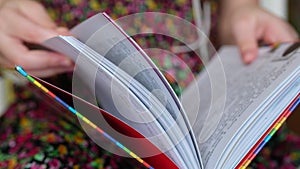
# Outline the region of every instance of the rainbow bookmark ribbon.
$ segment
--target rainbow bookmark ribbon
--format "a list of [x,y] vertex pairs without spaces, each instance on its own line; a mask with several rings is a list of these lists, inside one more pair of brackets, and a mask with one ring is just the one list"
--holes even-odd
[[300,103],[300,94],[297,95],[297,96],[292,102],[279,117],[275,122],[267,131],[262,137],[258,143],[252,148],[248,154],[241,162],[236,168],[241,169],[246,169],[247,167],[260,151],[282,125],[290,115],[296,108]]
[[50,91],[40,83],[37,81],[26,72],[24,71],[22,67],[18,66],[15,67],[15,68],[20,74],[26,78],[32,83],[39,88],[45,93],[51,97],[55,100],[60,104],[66,108],[75,115],[82,120],[95,129],[105,137],[111,141],[116,145],[138,161],[142,164],[147,168],[151,169],[155,169],[147,163],[123,145],[108,134],[98,127],[92,122],[85,117],[58,97],[53,93]]

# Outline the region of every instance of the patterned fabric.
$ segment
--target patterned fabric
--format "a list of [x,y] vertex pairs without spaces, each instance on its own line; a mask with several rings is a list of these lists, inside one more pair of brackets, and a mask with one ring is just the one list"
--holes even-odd
[[[133,159],[129,159],[112,154],[102,149],[92,142],[82,129],[78,126],[75,118],[67,118],[60,116],[46,105],[43,101],[35,98],[29,91],[16,86],[17,100],[0,119],[0,168],[120,168],[124,169],[129,168],[143,168],[140,164]],[[103,0],[99,1],[95,0],[45,0],[41,1],[46,7],[51,17],[60,25],[68,26],[70,28],[89,17],[99,12],[105,12],[115,19],[119,17],[137,12],[154,11],[165,12],[179,16],[193,22],[191,3],[189,0],[168,0],[164,1],[152,0],[128,0],[124,1],[110,0]],[[280,130],[260,153],[251,164],[249,168],[295,168],[300,162],[300,138],[289,132],[285,126]],[[198,73],[202,68],[202,64],[198,57],[192,52],[187,53],[178,53],[176,58],[166,56],[162,55],[158,56],[152,56],[153,61],[161,69],[175,91],[179,96],[182,91],[193,79],[193,75]],[[161,35],[147,36],[139,36],[133,38],[144,48],[155,47],[167,49],[171,46],[179,43],[175,40]],[[55,83],[64,88],[69,85],[64,80],[63,83]],[[213,4],[213,14],[216,14],[216,6]],[[53,79],[57,82],[62,76]],[[215,19],[213,19],[212,25],[216,24]],[[62,75],[64,79],[66,75]]]
[[47,8],[51,17],[55,19],[58,24],[67,26],[72,27],[89,17],[90,17],[100,12],[105,12],[109,15],[114,19],[131,14],[139,12],[161,12],[175,15],[183,18],[189,21],[192,21],[192,10],[191,6],[192,4],[190,0],[167,0],[163,1],[155,0],[127,0],[123,1],[119,0],[105,0],[101,1],[95,0],[66,0],[48,0],[44,0],[40,2],[42,2]]
[[78,124],[75,117],[73,118],[67,118],[50,109],[48,105],[44,102],[35,98],[32,94],[23,88],[17,87],[16,92],[18,93],[16,103],[11,106],[6,113],[0,120],[0,168],[30,168],[34,169],[51,168],[97,168],[101,169],[132,168],[142,168],[141,164],[134,159],[129,159],[112,154],[99,148],[85,133]]

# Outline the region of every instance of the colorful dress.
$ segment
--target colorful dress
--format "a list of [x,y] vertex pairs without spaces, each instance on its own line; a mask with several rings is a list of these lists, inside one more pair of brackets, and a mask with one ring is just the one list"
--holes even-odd
[[[15,86],[17,97],[16,101],[0,119],[0,168],[110,168],[115,169],[119,168],[123,169],[130,168],[143,168],[143,166],[134,159],[121,157],[106,151],[102,149],[93,142],[77,124],[76,118],[68,118],[60,116],[58,112],[54,112],[41,100],[36,97],[29,91],[20,86]],[[105,12],[115,19],[130,14],[138,12],[157,11],[176,15],[193,22],[192,3],[188,0],[168,0],[164,1],[144,0],[128,0],[124,1],[110,0],[102,0],[101,3],[96,0],[91,0],[87,1],[81,0],[56,0],[45,0],[41,1],[47,9],[51,17],[60,25],[67,26],[70,28],[89,17],[99,12]],[[250,167],[259,168],[292,168],[299,164],[300,139],[292,134],[284,127],[261,152],[259,156],[253,162]],[[166,77],[177,94],[180,95],[182,89],[188,85],[193,78],[189,78],[202,70],[202,64],[198,57],[193,52],[177,53],[177,55],[180,59],[184,60],[185,64],[181,64],[171,58],[161,56],[152,58],[159,68],[164,70]],[[143,48],[160,47],[167,48],[178,42],[162,35],[146,36],[144,35],[133,37]],[[59,82],[60,79],[69,75],[60,75],[54,79],[57,85],[66,89],[71,85],[65,81]],[[215,7],[213,4],[213,17],[216,16]],[[190,70],[195,74],[189,74]],[[216,22],[212,22],[213,27]],[[171,77],[176,77],[176,81]]]

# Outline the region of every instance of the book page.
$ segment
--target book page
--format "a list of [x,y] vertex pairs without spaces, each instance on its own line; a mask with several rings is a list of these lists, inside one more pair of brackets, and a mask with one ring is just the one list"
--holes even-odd
[[[299,86],[299,69],[300,57],[297,49],[284,56],[285,52],[292,44],[284,44],[274,51],[270,52],[270,48],[265,48],[260,50],[260,55],[256,61],[249,65],[244,65],[241,61],[237,48],[231,47],[223,48],[220,52],[220,58],[223,65],[226,79],[226,85],[222,86],[226,92],[225,108],[221,110],[224,113],[216,112],[223,116],[210,119],[205,117],[214,117],[214,115],[208,115],[207,110],[218,109],[209,107],[219,107],[222,103],[216,99],[216,102],[210,104],[211,98],[207,88],[211,86],[209,77],[207,73],[211,69],[219,69],[216,66],[218,57],[214,58],[211,64],[207,67],[207,71],[200,75],[197,82],[190,86],[183,95],[183,103],[189,102],[188,106],[195,106],[201,104],[200,109],[195,108],[199,115],[193,127],[200,149],[205,168],[226,168],[236,166],[274,121],[279,117],[281,113],[298,94],[300,89]],[[191,93],[196,88],[200,89],[200,96],[209,96],[207,97],[201,97],[200,103],[195,102]],[[183,107],[188,107],[185,103]],[[203,101],[207,106],[203,105]],[[222,74],[217,75],[222,77]],[[188,109],[193,111],[193,108]]]

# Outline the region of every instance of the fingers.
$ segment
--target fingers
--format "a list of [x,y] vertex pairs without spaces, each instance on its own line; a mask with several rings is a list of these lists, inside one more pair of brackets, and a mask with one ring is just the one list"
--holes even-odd
[[294,29],[287,23],[279,18],[270,16],[268,20],[266,22],[266,28],[265,33],[263,39],[266,43],[270,43],[287,42],[292,42],[297,41],[298,37],[298,35]]
[[241,53],[243,62],[247,64],[252,62],[257,57],[258,51],[258,42],[261,41],[264,43],[269,44],[281,42],[290,42],[297,41],[298,36],[295,30],[287,23],[281,19],[273,15],[256,5],[245,5],[237,8],[233,11],[228,12],[226,17],[221,24],[221,28],[220,31],[223,38],[226,37],[224,42],[234,42],[238,47]]
[[[48,28],[52,29],[56,27],[56,25],[52,19],[50,18],[45,9],[41,4],[34,1],[28,0],[24,1],[21,6],[20,4],[18,8],[18,9],[23,16],[27,17],[28,20],[30,20],[36,24],[42,26],[40,27]],[[30,9],[34,9],[35,10],[30,10]]]
[[6,32],[9,35],[25,41],[27,42],[34,43],[40,43],[44,41],[45,40],[58,35],[58,33],[53,29],[42,27],[29,20],[23,16],[21,16],[16,13],[11,13],[10,16],[14,18],[7,22],[5,26],[2,26],[2,31]]
[[[33,50],[28,52],[23,56],[17,56],[20,57],[24,57],[19,65],[23,65],[24,68],[38,69],[56,67],[71,67],[72,65],[72,61],[66,58],[62,55],[54,52],[51,52],[43,50]],[[18,58],[15,58],[17,61],[18,64]]]
[[59,34],[55,30],[57,26],[55,24],[47,14],[46,10],[44,9],[42,5],[37,2],[29,0],[24,0],[20,1],[16,0],[5,1],[5,2],[0,11],[0,15],[1,19],[0,28],[2,33],[19,38],[27,42],[36,43],[40,43],[45,40],[57,35]]
[[43,76],[51,75],[72,69],[73,65],[72,61],[63,55],[53,52],[41,50],[29,50],[23,43],[28,43],[39,44],[48,39],[61,34],[66,35],[70,34],[68,29],[56,26],[56,25],[51,19],[42,5],[35,1],[29,0],[9,0],[1,4],[0,13],[0,40],[0,65],[7,67],[12,67],[16,65],[19,65],[32,72],[36,75]]
[[241,53],[243,62],[247,64],[251,63],[257,56],[258,51],[257,36],[255,21],[255,18],[254,18],[250,16],[246,16],[238,19],[233,26],[232,32],[234,40],[239,49]]
[[[72,61],[66,57],[58,53],[48,51],[44,50],[28,50],[22,43],[22,42],[17,39],[12,39],[8,37],[2,37],[2,39],[6,42],[1,45],[0,46],[0,50],[3,56],[10,56],[7,58],[13,65],[10,66],[18,65],[22,66],[27,69],[46,69],[54,67],[71,67],[72,65]],[[12,44],[15,47],[11,48]]]
[[[66,57],[58,53],[44,50],[28,50],[21,42],[16,39],[11,39],[8,37],[0,39],[2,39],[7,43],[0,45],[0,50],[3,56],[11,56],[7,58],[2,56],[1,55],[0,60],[1,66],[6,67],[13,67],[17,65],[21,66],[33,75],[40,77],[48,77],[52,75],[73,70],[73,62]],[[12,44],[15,48],[9,48]]]
[[[0,67],[5,68],[12,68],[17,65],[19,65],[23,67],[29,74],[39,77],[43,78],[44,77],[49,77],[56,74],[67,72],[72,72],[74,68],[75,67],[71,64],[70,66],[60,66],[60,65],[49,67],[40,67],[36,66],[34,67],[29,64],[35,64],[35,62],[30,62],[22,61],[22,64],[14,64],[10,61],[8,60],[4,57],[0,57],[0,61],[1,65]],[[48,57],[46,56],[39,56],[42,57]],[[50,53],[49,57],[51,55]],[[25,55],[24,57],[26,57]]]
[[65,34],[69,34],[67,28],[57,27],[56,24],[51,19],[48,15],[45,9],[42,5],[37,2],[30,0],[24,0],[20,1],[16,0],[11,0],[6,3],[4,7],[0,11],[0,15],[1,19],[0,28],[2,32],[18,38],[31,43],[40,43],[47,39],[58,35],[62,33]]
[[63,67],[52,67],[54,68],[40,69],[26,69],[27,72],[31,75],[32,75],[43,78],[44,77],[48,77],[55,74],[58,74],[66,72],[71,72],[73,69],[73,67],[61,68]]

